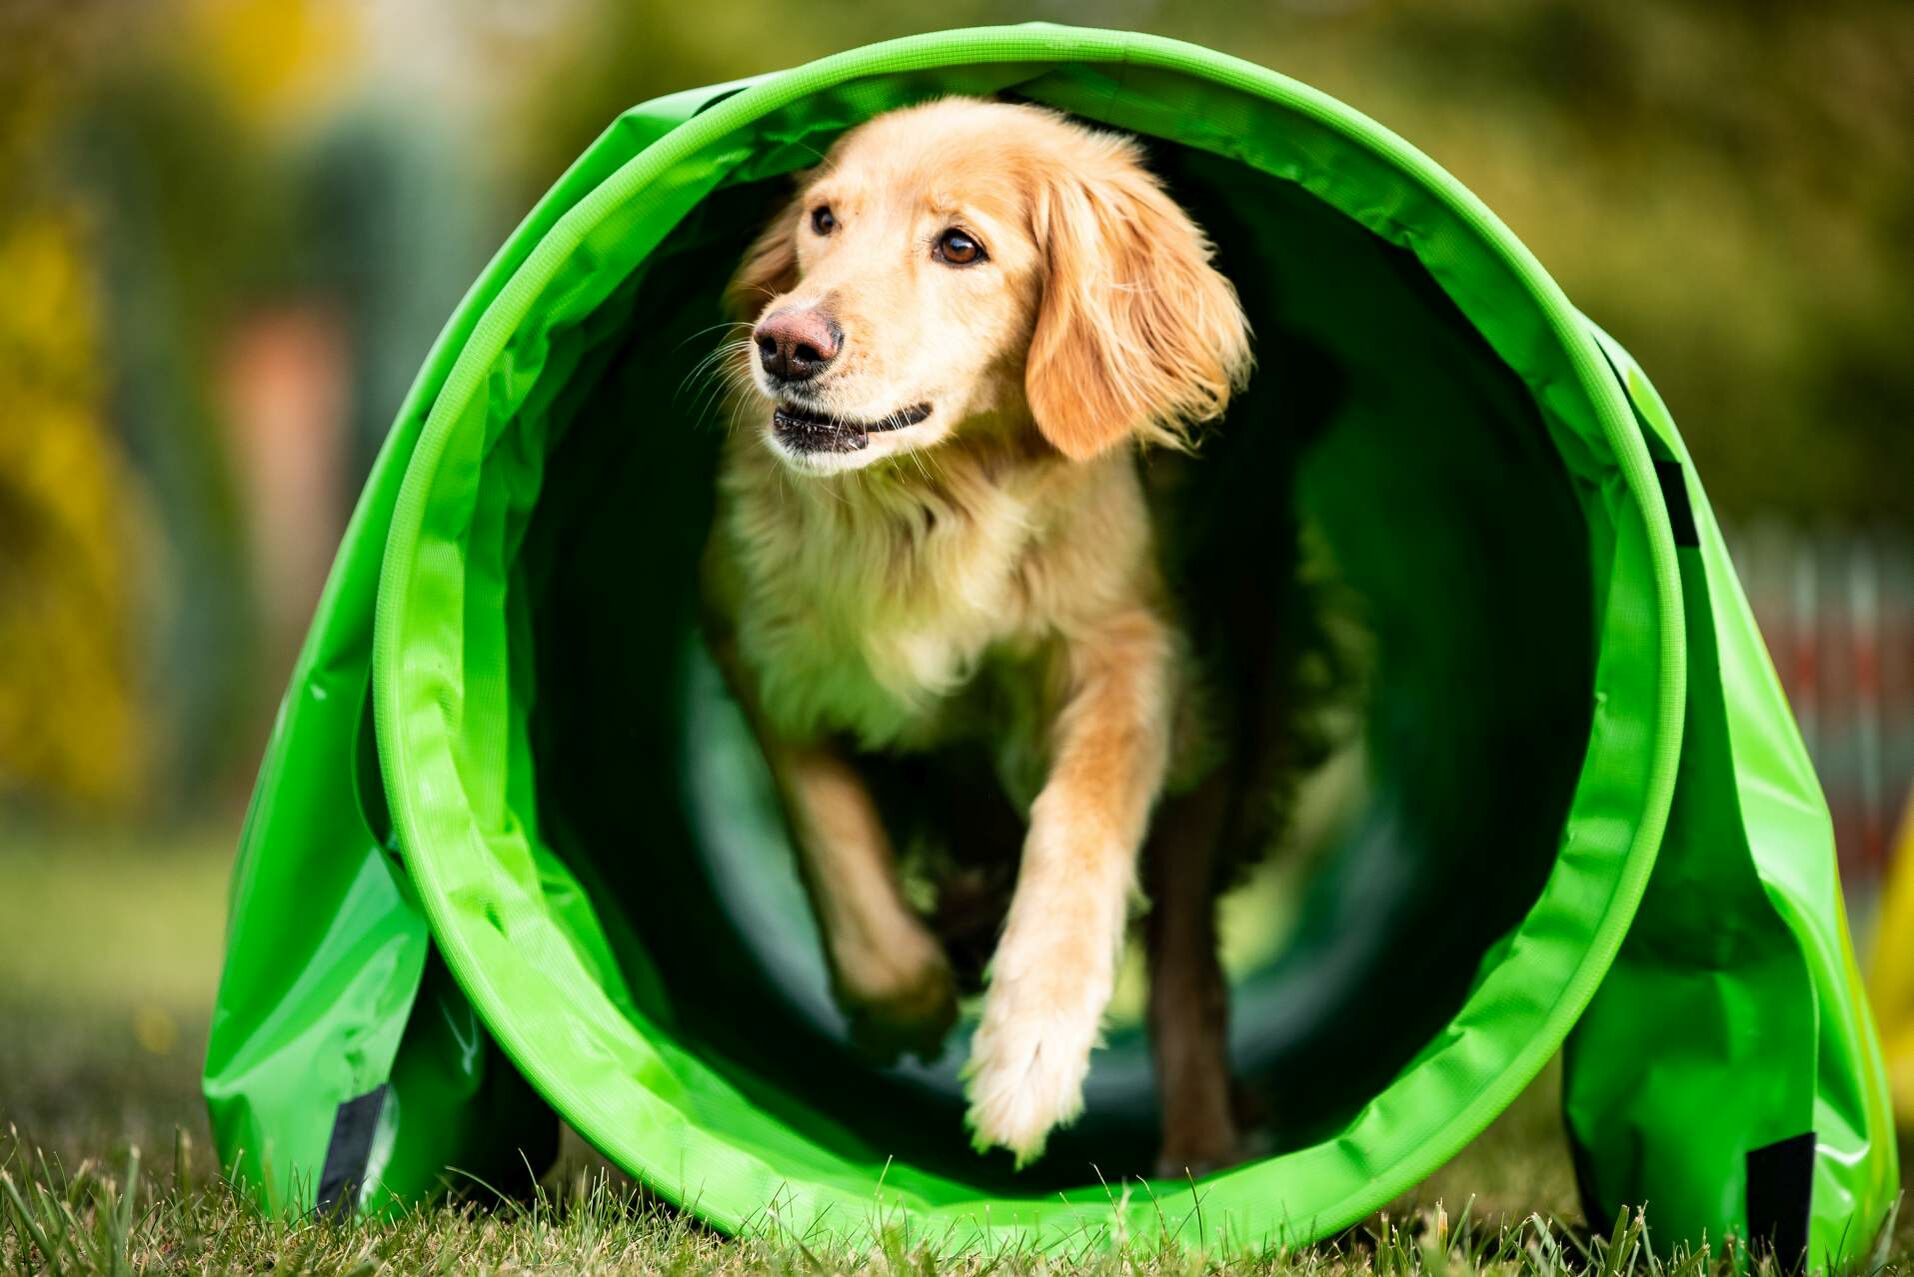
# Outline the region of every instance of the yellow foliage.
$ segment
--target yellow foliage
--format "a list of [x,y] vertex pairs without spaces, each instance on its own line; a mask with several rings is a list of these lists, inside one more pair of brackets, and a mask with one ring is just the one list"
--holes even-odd
[[73,805],[124,806],[138,796],[143,768],[143,735],[137,694],[135,589],[132,574],[133,483],[107,430],[99,368],[99,307],[75,220],[56,212],[29,212],[0,222],[0,278],[8,280],[8,304],[0,309],[0,796],[19,790]]
[[193,48],[244,119],[280,124],[302,119],[341,91],[358,44],[356,8],[329,0],[192,0],[185,7]]
[[1890,875],[1877,925],[1869,991],[1883,1041],[1898,1120],[1905,1130],[1914,1131],[1914,791],[1910,792],[1895,849],[1890,860]]

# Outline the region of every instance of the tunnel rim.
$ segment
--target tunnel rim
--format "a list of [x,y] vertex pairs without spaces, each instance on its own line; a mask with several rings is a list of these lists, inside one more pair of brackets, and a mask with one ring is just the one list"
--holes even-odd
[[[373,649],[375,719],[391,811],[410,874],[445,960],[507,1057],[589,1139],[659,1192],[730,1232],[749,1227],[768,1201],[748,1202],[733,1184],[720,1197],[688,1182],[662,1151],[645,1150],[606,1120],[555,1068],[552,1046],[527,1033],[493,982],[442,870],[434,821],[465,799],[466,837],[483,834],[467,797],[446,809],[449,746],[432,740],[432,714],[442,711],[432,684],[446,675],[411,649],[423,522],[450,443],[517,324],[575,249],[584,224],[607,208],[646,197],[654,181],[768,113],[856,77],[1009,62],[1150,67],[1210,81],[1317,120],[1382,161],[1477,234],[1481,247],[1520,279],[1577,376],[1567,393],[1584,396],[1620,471],[1625,507],[1641,516],[1658,653],[1653,711],[1636,721],[1650,726],[1649,767],[1624,862],[1613,869],[1613,894],[1563,994],[1515,1059],[1492,1068],[1465,1109],[1435,1123],[1411,1154],[1374,1169],[1363,1186],[1297,1220],[1273,1202],[1230,1245],[1304,1242],[1361,1218],[1447,1161],[1528,1083],[1558,1046],[1611,962],[1645,885],[1669,806],[1680,744],[1685,664],[1678,571],[1668,520],[1638,424],[1589,327],[1513,234],[1443,169],[1354,109],[1273,71],[1182,42],[1131,34],[1032,26],[942,32],[863,47],[737,87],[626,160],[544,234],[478,319],[431,407],[400,488],[381,570]],[[969,1218],[983,1234],[1053,1235],[1077,1230],[1092,1200],[1065,1203],[986,1199],[918,1212],[936,1223]],[[847,1204],[832,1186],[791,1185],[791,1205],[815,1207],[820,1216]],[[1241,1167],[1223,1178],[1251,1177],[1312,1148]],[[736,1149],[705,1148],[701,1155],[720,1167]],[[1145,1202],[1129,1212],[1147,1227],[1152,1207]],[[997,1219],[977,1219],[976,1206],[1001,1208]],[[675,1134],[717,1138],[689,1123]],[[1123,1232],[1113,1208],[1106,1223]],[[1399,1086],[1401,1074],[1370,1105]],[[1526,929],[1540,901],[1517,926]]]

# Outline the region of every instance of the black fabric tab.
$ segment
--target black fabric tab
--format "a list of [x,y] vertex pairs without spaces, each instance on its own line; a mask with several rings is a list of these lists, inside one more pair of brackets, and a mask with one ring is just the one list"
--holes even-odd
[[1674,461],[1655,461],[1654,465],[1665,505],[1669,515],[1674,542],[1678,548],[1695,548],[1699,546],[1698,531],[1689,497],[1681,464]]
[[359,1189],[364,1180],[375,1134],[390,1084],[382,1084],[372,1091],[345,1101],[338,1107],[321,1174],[316,1202],[317,1211],[322,1217],[350,1211],[356,1206]]
[[1816,1135],[1811,1131],[1749,1151],[1747,1155],[1747,1179],[1746,1200],[1751,1243],[1758,1249],[1771,1249],[1782,1272],[1802,1272],[1807,1256]]

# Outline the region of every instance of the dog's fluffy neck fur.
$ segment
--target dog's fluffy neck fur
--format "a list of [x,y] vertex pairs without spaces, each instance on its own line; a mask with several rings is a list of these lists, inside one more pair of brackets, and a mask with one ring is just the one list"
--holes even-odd
[[869,748],[936,744],[962,725],[961,692],[994,660],[1050,662],[1053,642],[1085,608],[1136,588],[1136,573],[1152,570],[1148,533],[1132,458],[1124,451],[1087,463],[1066,461],[1028,428],[977,429],[969,422],[963,435],[927,453],[828,478],[792,474],[747,427],[732,433],[724,466],[722,525],[733,579],[720,586],[752,602],[737,611],[739,654],[759,679],[763,710],[781,731],[801,739],[842,731]]

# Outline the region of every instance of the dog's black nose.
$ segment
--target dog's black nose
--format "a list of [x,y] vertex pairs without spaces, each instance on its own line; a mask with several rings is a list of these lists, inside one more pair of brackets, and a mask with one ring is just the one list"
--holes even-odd
[[780,309],[758,322],[753,335],[765,373],[780,381],[795,382],[808,380],[816,376],[835,359],[841,348],[843,335],[840,327],[829,315],[813,307]]

